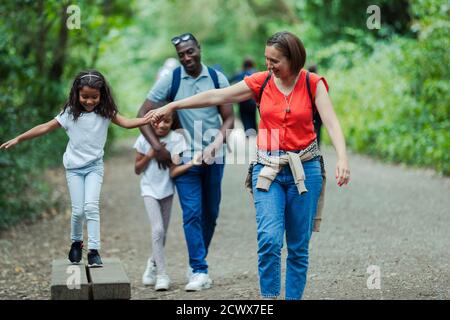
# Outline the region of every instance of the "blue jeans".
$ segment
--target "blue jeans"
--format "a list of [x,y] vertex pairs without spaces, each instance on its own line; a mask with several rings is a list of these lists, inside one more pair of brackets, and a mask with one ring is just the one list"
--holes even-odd
[[83,228],[84,220],[87,220],[88,244],[88,249],[100,249],[100,220],[99,201],[103,178],[104,167],[102,159],[95,162],[82,168],[70,169],[66,169],[66,175],[72,206],[71,229],[71,241],[83,241]]
[[252,178],[254,201],[256,212],[258,251],[258,266],[261,296],[266,297],[276,297],[280,295],[281,270],[281,252],[283,244],[284,233],[286,232],[286,240],[288,253],[287,257],[285,286],[286,294],[286,299],[301,299],[305,287],[308,264],[308,253],[309,241],[312,233],[313,223],[322,186],[322,179],[320,163],[317,158],[303,163],[305,175],[305,185],[308,191],[306,194],[300,195],[294,181],[289,165],[283,167],[271,185],[268,191],[263,191],[256,189],[256,182],[263,165],[257,164],[253,167]]
[[210,165],[195,166],[190,169],[184,174],[174,179],[183,213],[183,225],[189,256],[189,263],[194,273],[208,273],[208,266],[206,262],[206,257],[208,253],[208,249],[214,232],[219,211],[221,196],[221,185],[224,169],[224,164],[219,164],[215,163]]

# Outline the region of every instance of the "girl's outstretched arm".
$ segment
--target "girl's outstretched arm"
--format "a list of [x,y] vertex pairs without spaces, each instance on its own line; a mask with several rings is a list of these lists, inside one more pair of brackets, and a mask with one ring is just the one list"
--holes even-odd
[[112,117],[112,122],[117,125],[128,129],[134,128],[150,123],[150,112],[146,113],[143,118],[133,118],[131,119],[124,117],[117,113],[115,117],[113,119]]
[[62,127],[56,119],[52,119],[52,120],[46,123],[36,126],[22,134],[13,139],[10,140],[4,143],[0,146],[0,149],[7,149],[23,141],[35,138],[36,137],[43,135],[56,129]]

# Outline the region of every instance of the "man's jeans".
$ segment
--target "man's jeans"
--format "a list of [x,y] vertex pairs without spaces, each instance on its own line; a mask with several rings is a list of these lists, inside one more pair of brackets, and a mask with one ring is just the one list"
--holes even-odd
[[189,256],[189,262],[194,273],[208,273],[208,268],[206,258],[208,250],[216,225],[216,220],[218,216],[221,197],[221,185],[224,169],[224,164],[219,164],[215,163],[210,165],[194,166],[185,173],[175,178],[175,182],[179,198],[183,213],[183,225]]
[[99,203],[100,193],[102,185],[104,168],[102,159],[82,168],[72,169],[66,169],[66,176],[72,204],[71,233],[71,241],[83,241],[83,228],[84,220],[87,219],[88,245],[88,249],[100,249],[100,226]]
[[281,254],[284,234],[286,230],[286,241],[288,250],[285,287],[286,293],[286,299],[301,299],[305,287],[308,264],[308,248],[313,226],[313,223],[322,186],[322,179],[320,163],[317,159],[302,162],[306,178],[305,183],[308,192],[302,195],[299,194],[290,169],[288,165],[283,167],[271,185],[268,191],[263,191],[256,189],[256,182],[263,165],[257,164],[253,167],[252,176],[252,181],[254,200],[256,212],[258,250],[258,265],[261,295],[265,297],[276,297],[280,295],[281,269]]

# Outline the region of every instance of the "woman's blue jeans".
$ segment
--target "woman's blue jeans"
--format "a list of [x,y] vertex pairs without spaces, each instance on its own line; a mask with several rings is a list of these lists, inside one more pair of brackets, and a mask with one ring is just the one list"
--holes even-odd
[[82,168],[72,169],[66,169],[66,175],[72,206],[71,229],[71,241],[83,241],[83,229],[84,221],[87,220],[88,244],[88,249],[100,249],[100,216],[99,203],[100,193],[102,185],[104,168],[103,167],[103,161],[100,160]]
[[258,265],[260,288],[262,297],[276,297],[280,295],[281,270],[281,252],[283,244],[284,233],[286,232],[286,242],[288,251],[286,269],[285,295],[286,299],[301,299],[306,284],[308,264],[308,253],[309,241],[312,233],[313,223],[322,186],[322,178],[320,160],[314,159],[302,163],[305,174],[305,185],[308,191],[306,194],[300,195],[294,181],[289,165],[283,167],[271,185],[268,191],[256,190],[256,182],[263,165],[257,164],[253,167],[252,176],[253,195],[256,212],[258,251]]

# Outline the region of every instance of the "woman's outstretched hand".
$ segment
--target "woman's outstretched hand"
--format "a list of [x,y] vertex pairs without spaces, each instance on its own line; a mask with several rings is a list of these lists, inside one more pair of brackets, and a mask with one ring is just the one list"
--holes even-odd
[[338,159],[338,161],[336,165],[336,169],[335,174],[338,186],[342,186],[348,184],[350,180],[350,172],[349,168],[348,161],[347,159]]
[[150,110],[149,112],[148,112],[144,115],[142,119],[143,119],[142,122],[143,120],[143,124],[148,124],[152,123],[151,112]]
[[7,149],[14,146],[15,145],[19,143],[19,139],[17,137],[15,138],[10,140],[4,143],[0,146],[0,149]]
[[170,103],[160,108],[152,110],[148,113],[150,113],[151,122],[154,124],[156,124],[166,117],[170,116],[170,115],[173,111],[172,104]]

